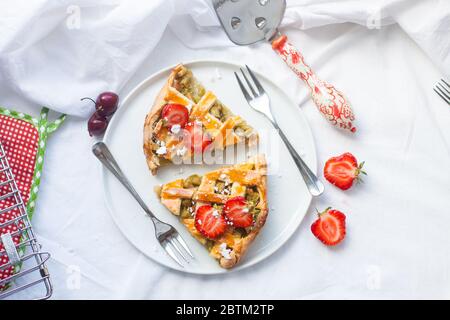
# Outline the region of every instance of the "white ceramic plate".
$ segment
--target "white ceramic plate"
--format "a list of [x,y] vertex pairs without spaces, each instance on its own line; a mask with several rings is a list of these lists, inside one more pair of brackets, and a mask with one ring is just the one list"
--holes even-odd
[[[114,116],[105,135],[104,140],[124,172],[153,213],[162,220],[176,227],[195,255],[195,261],[185,268],[180,267],[168,256],[156,241],[152,223],[132,197],[107,170],[103,169],[104,188],[106,204],[116,224],[130,242],[146,256],[163,265],[180,271],[199,274],[214,274],[230,272],[219,267],[218,263],[208,255],[207,250],[190,236],[178,219],[160,204],[153,190],[154,186],[196,173],[201,174],[221,166],[217,165],[209,166],[193,165],[171,166],[161,168],[157,176],[152,176],[148,170],[142,148],[142,140],[144,119],[152,104],[154,99],[166,80],[172,68],[168,68],[151,76],[140,84],[123,100],[119,109]],[[233,72],[239,70],[240,66],[230,63],[215,61],[197,61],[186,64],[207,89],[212,90],[225,105],[248,121],[260,134],[260,148],[265,151],[269,166],[268,187],[269,215],[265,226],[243,259],[233,270],[239,270],[251,266],[269,256],[281,247],[297,229],[307,211],[312,198],[307,189],[298,170],[284,145],[267,120],[263,116],[249,107],[238,87]],[[313,138],[307,122],[298,106],[276,85],[263,75],[257,74],[271,99],[274,115],[296,149],[313,171],[316,172],[316,156]],[[239,154],[240,161],[245,159],[245,154]]]

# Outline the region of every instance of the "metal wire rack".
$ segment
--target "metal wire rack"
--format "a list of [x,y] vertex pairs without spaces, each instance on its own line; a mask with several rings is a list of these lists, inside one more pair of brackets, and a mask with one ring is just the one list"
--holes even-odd
[[0,300],[8,297],[13,298],[15,294],[29,288],[34,287],[33,294],[29,299],[48,299],[52,294],[53,290],[49,273],[45,264],[51,256],[48,252],[41,252],[41,246],[36,239],[24,204],[9,164],[7,156],[1,143],[0,144],[0,201],[2,205],[0,211],[0,271],[8,276],[0,280]]

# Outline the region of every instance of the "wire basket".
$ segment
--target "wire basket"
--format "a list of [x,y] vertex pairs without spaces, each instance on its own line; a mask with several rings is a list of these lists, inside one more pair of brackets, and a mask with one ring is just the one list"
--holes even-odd
[[48,252],[41,252],[41,246],[38,242],[33,231],[26,209],[3,147],[0,142],[0,272],[4,275],[0,279],[0,299],[4,299],[8,297],[13,298],[15,294],[29,288],[36,287],[28,292],[33,293],[30,299],[47,299],[51,296],[53,291],[49,273],[45,264],[51,256]]

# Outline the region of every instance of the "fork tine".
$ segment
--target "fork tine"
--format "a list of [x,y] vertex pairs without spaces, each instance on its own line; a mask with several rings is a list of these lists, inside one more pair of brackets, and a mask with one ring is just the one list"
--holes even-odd
[[247,90],[241,81],[239,77],[235,71],[234,73],[236,78],[243,94],[248,102],[250,102],[252,99],[249,94]]
[[240,70],[245,80],[253,95],[255,97],[259,96],[259,93],[256,92],[253,86],[248,79],[242,68],[240,68]]
[[265,92],[264,88],[263,87],[259,81],[250,68],[249,68],[247,64],[246,67],[250,75],[259,91],[260,94],[264,94]]
[[169,255],[173,259],[182,267],[184,267],[182,263],[177,256],[173,250],[170,246],[168,241],[165,241],[165,242],[160,245],[162,245],[164,249]]
[[450,96],[450,87],[448,90],[443,84],[439,83],[436,85],[445,91],[444,92],[448,93]]
[[175,238],[179,243],[182,246],[192,259],[194,259],[194,258],[193,254],[192,254],[184,240],[181,236],[182,235],[177,234],[175,237]]
[[443,100],[449,104],[450,104],[450,100],[447,100],[447,98],[439,92],[436,88],[436,87],[432,89],[443,99]]
[[447,82],[445,81],[447,80],[442,79],[440,80],[444,83],[450,88],[450,84]]
[[443,87],[438,84],[436,87],[436,89],[442,93],[447,99],[445,100],[450,101],[450,93],[447,94],[444,90],[442,90]]
[[188,258],[183,252],[182,248],[179,247],[174,237],[172,237],[168,239],[168,241],[176,251],[184,260],[185,262],[189,263]]

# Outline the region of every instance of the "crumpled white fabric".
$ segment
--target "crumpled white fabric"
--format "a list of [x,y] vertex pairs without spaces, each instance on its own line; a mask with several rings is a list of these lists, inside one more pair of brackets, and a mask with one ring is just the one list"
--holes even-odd
[[[197,49],[228,46],[232,45],[221,28],[209,0],[154,0],[150,1],[128,0],[105,1],[71,0],[54,1],[50,0],[17,0],[13,2],[1,1],[0,13],[0,81],[35,104],[48,106],[55,110],[75,116],[88,117],[92,111],[92,105],[87,102],[80,102],[80,98],[87,96],[95,97],[98,93],[106,90],[119,91],[139,68],[144,60],[155,47],[168,25],[186,46]],[[306,29],[332,24],[350,22],[373,28],[378,28],[396,22],[408,33],[444,73],[450,76],[450,38],[448,34],[450,23],[448,12],[449,2],[445,0],[377,0],[372,1],[338,0],[319,1],[313,0],[290,0],[282,26]]]

